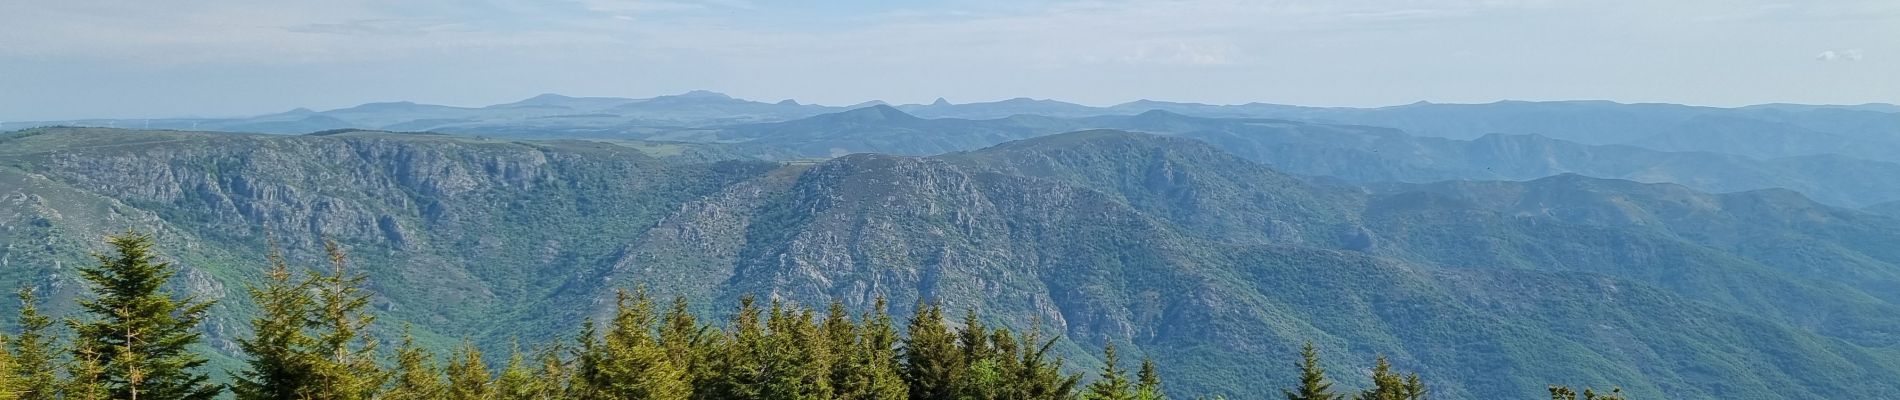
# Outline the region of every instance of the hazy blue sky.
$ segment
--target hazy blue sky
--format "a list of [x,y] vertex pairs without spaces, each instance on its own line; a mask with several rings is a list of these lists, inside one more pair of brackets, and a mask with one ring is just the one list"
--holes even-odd
[[706,88],[752,99],[845,104],[871,99],[922,103],[941,96],[958,103],[1030,96],[1104,105],[1143,98],[1218,103],[1268,102],[1310,105],[1386,105],[1416,102],[1487,102],[1502,99],[1585,99],[1727,105],[1773,102],[1839,103],[1900,102],[1900,0],[1429,0],[923,1],[331,0],[307,1],[242,0],[0,0],[0,120],[257,114],[301,106],[322,109],[373,101],[407,100],[454,105],[486,105],[544,93],[639,97]]

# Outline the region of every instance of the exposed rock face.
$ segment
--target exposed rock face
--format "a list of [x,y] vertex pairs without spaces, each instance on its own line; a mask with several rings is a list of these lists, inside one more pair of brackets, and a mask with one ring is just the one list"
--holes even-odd
[[[1900,255],[1889,245],[1900,240],[1892,218],[1826,207],[1784,190],[1712,195],[1673,186],[1562,176],[1538,181],[1337,187],[1294,178],[1194,140],[1104,131],[1070,133],[931,158],[857,154],[815,163],[710,162],[654,158],[637,146],[587,142],[507,142],[472,138],[347,132],[299,137],[50,129],[0,139],[0,279],[49,289],[56,304],[78,292],[68,271],[102,235],[130,228],[158,233],[163,251],[185,268],[177,288],[221,301],[206,329],[213,346],[226,350],[244,331],[242,287],[259,273],[271,237],[300,265],[319,266],[323,239],[339,241],[371,280],[385,329],[412,322],[425,336],[475,338],[487,346],[561,333],[606,310],[615,289],[645,286],[660,297],[687,296],[715,319],[745,294],[814,307],[837,299],[859,312],[883,296],[901,317],[921,300],[980,311],[1000,325],[1062,334],[1058,352],[1085,367],[1104,342],[1159,360],[1179,396],[1220,392],[1246,399],[1293,381],[1285,361],[1309,340],[1343,366],[1358,368],[1376,352],[1434,379],[1435,393],[1448,398],[1522,398],[1551,382],[1606,381],[1655,398],[1710,398],[1735,389],[1769,398],[1881,397],[1890,392],[1900,312]],[[1840,372],[1783,386],[1805,371]]]

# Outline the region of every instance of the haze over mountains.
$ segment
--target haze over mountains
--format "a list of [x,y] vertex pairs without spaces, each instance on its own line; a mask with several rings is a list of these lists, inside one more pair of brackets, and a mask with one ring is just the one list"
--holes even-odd
[[[1698,107],[1669,104],[1627,104],[1599,101],[1524,102],[1508,101],[1485,104],[1417,104],[1375,108],[1328,108],[1265,104],[1217,105],[1140,100],[1107,107],[1094,107],[1052,100],[1020,98],[991,102],[953,104],[942,99],[930,104],[895,105],[894,109],[922,118],[990,120],[1026,115],[1059,118],[1131,115],[1157,110],[1198,117],[1223,118],[1266,118],[1322,123],[1391,127],[1419,136],[1472,139],[1491,134],[1532,134],[1592,145],[1627,144],[1668,151],[1711,151],[1766,158],[1824,154],[1840,154],[1887,161],[1900,160],[1900,139],[1893,133],[1900,128],[1900,106],[1881,104],[1838,106],[1772,104],[1735,108]],[[359,129],[551,136],[616,136],[673,128],[693,128],[791,120],[885,104],[877,100],[849,106],[819,106],[788,100],[772,103],[738,99],[707,90],[641,99],[606,97],[570,97],[547,93],[516,102],[479,107],[455,107],[404,102],[374,103],[321,112],[302,109],[247,118],[201,119],[82,120],[14,123],[15,128],[48,125],[109,126],[125,128],[188,129],[272,133],[304,133],[332,129]]]
[[[1141,101],[1103,108],[1029,99],[969,104],[827,106],[746,101],[704,91],[646,99],[542,97],[476,109],[391,102],[236,119],[152,120],[152,130],[69,127],[34,128],[0,135],[0,282],[44,288],[57,299],[77,292],[70,273],[103,234],[131,229],[158,232],[162,250],[186,267],[183,289],[222,300],[207,328],[213,347],[226,352],[243,327],[241,285],[259,274],[272,236],[301,264],[317,265],[322,237],[344,242],[371,276],[377,312],[440,346],[468,336],[490,349],[561,332],[607,310],[614,289],[642,285],[662,296],[684,295],[717,317],[747,293],[811,306],[837,299],[859,311],[880,295],[899,305],[932,300],[1019,328],[1034,320],[1063,335],[1059,351],[1084,366],[1097,362],[1088,350],[1107,342],[1158,360],[1175,396],[1269,397],[1296,380],[1288,364],[1303,341],[1321,346],[1335,371],[1358,371],[1376,353],[1427,377],[1439,398],[1535,398],[1552,382],[1624,387],[1634,398],[1709,399],[1900,398],[1900,272],[1900,152],[1900,109],[1889,105],[1708,107],[1596,102],[1514,102],[1351,109],[1254,104],[1225,106]],[[56,123],[143,127],[124,120]]]

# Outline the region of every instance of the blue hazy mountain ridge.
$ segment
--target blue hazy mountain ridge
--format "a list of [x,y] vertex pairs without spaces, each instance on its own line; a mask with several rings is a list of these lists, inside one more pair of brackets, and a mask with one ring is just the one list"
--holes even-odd
[[[984,120],[1026,115],[1062,118],[1133,115],[1157,109],[1192,116],[1226,118],[1263,118],[1390,127],[1413,135],[1471,140],[1490,134],[1538,135],[1591,145],[1625,144],[1665,151],[1708,151],[1764,158],[1836,154],[1872,160],[1900,161],[1900,107],[1889,104],[1827,105],[1772,104],[1726,108],[1647,103],[1628,104],[1603,101],[1504,101],[1482,104],[1414,104],[1375,108],[1309,107],[1258,103],[1223,105],[1141,100],[1103,108],[1044,99],[1017,98],[992,102],[909,104],[892,107],[923,118]],[[210,119],[89,120],[13,123],[13,127],[57,125],[295,133],[344,128],[408,131],[432,130],[461,133],[538,138],[610,138],[647,135],[671,129],[783,121],[883,104],[880,100],[841,107],[804,104],[789,100],[771,103],[740,99],[709,91],[696,91],[652,98],[576,97],[546,94],[515,102],[482,107],[457,107],[400,102],[371,104],[321,112],[303,110],[246,118]]]
[[679,131],[662,138],[729,143],[735,153],[765,159],[823,158],[861,152],[918,155],[973,149],[1013,140],[1086,129],[1118,129],[1189,137],[1214,144],[1225,150],[1290,173],[1309,176],[1329,176],[1357,182],[1426,182],[1451,179],[1526,180],[1567,173],[1650,182],[1673,182],[1708,191],[1727,192],[1772,188],[1794,189],[1826,203],[1854,207],[1900,199],[1900,164],[1830,154],[1762,159],[1714,152],[1657,151],[1631,145],[1589,145],[1534,135],[1491,134],[1468,140],[1412,136],[1400,130],[1367,126],[1308,123],[1285,120],[1193,117],[1166,111],[1150,111],[1135,115],[1063,118],[1022,115],[990,120],[915,117],[893,107],[878,106],[798,120]]
[[[320,265],[322,237],[344,243],[371,279],[382,328],[412,325],[428,345],[445,348],[468,336],[489,350],[505,351],[511,340],[568,332],[584,318],[607,312],[615,288],[645,286],[661,297],[687,296],[713,318],[748,294],[766,293],[796,305],[843,300],[855,313],[881,295],[900,305],[928,299],[980,310],[994,324],[1022,329],[1026,321],[1042,321],[1061,338],[1059,352],[1083,369],[1099,364],[1091,350],[1107,342],[1158,361],[1174,395],[1220,394],[1258,400],[1298,380],[1287,363],[1304,341],[1321,346],[1333,371],[1363,371],[1376,353],[1423,374],[1443,398],[1534,398],[1551,382],[1622,387],[1644,398],[1890,398],[1900,394],[1900,336],[1900,219],[1823,205],[1784,189],[1712,194],[1680,186],[1562,175],[1522,182],[1478,181],[1364,185],[1318,184],[1192,137],[1095,130],[1048,135],[930,157],[858,153],[805,164],[669,158],[636,143],[520,140],[352,131],[297,136],[54,127],[0,135],[0,259],[8,263],[0,283],[40,287],[59,300],[81,287],[58,270],[83,261],[99,235],[132,227],[158,231],[162,251],[185,267],[183,291],[223,299],[210,324],[240,328],[248,306],[241,290],[263,265],[266,235],[274,235],[298,265]],[[936,121],[875,109],[829,117],[857,123]],[[1330,134],[1358,127],[1258,121]],[[1148,113],[1145,126],[1183,124],[1181,117]],[[1341,387],[1363,387],[1362,374],[1337,374]],[[244,333],[214,329],[208,341],[222,344]]]
[[399,102],[370,104],[329,111],[300,110],[239,120],[78,121],[74,124],[289,133],[350,129],[439,132],[528,139],[627,139],[729,144],[733,155],[771,159],[824,158],[859,152],[925,155],[979,148],[1011,140],[1084,129],[1111,128],[1195,137],[1295,174],[1372,181],[1424,182],[1447,179],[1532,179],[1567,172],[1651,182],[1676,182],[1714,193],[1779,187],[1797,190],[1825,203],[1854,207],[1900,199],[1893,141],[1900,133],[1900,114],[1883,105],[1838,106],[1766,105],[1729,109],[1656,104],[1623,104],[1607,102],[1508,102],[1458,105],[1422,104],[1368,109],[1299,107],[1256,103],[1225,106],[1143,100],[1110,107],[1092,107],[1049,100],[1015,99],[987,103],[906,105],[862,104],[857,108],[748,101],[709,91],[641,99],[541,95],[508,104],[469,108]]

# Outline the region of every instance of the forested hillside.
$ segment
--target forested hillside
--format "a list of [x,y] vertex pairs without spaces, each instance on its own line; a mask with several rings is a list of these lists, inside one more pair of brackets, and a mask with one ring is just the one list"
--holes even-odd
[[[1679,186],[1567,176],[1530,181],[1363,185],[1289,175],[1259,160],[1280,153],[1204,142],[1218,131],[1162,136],[1114,131],[1057,134],[935,156],[855,154],[820,161],[781,163],[737,159],[725,150],[656,142],[522,141],[439,135],[345,132],[310,137],[47,127],[0,136],[0,263],[5,284],[37,288],[50,314],[69,315],[84,286],[75,272],[104,236],[129,229],[154,233],[157,249],[181,268],[170,289],[215,301],[204,323],[213,364],[237,366],[259,306],[244,289],[267,278],[272,241],[295,267],[326,265],[324,239],[341,244],[366,276],[367,312],[380,319],[370,332],[391,348],[407,324],[418,346],[443,353],[466,337],[487,354],[507,354],[511,342],[546,343],[571,335],[584,319],[613,320],[618,290],[642,286],[653,299],[684,298],[687,313],[705,321],[730,321],[746,296],[800,310],[838,303],[851,316],[873,311],[882,298],[898,320],[914,317],[910,304],[935,303],[952,313],[976,310],[978,323],[1022,333],[1041,325],[1071,374],[1103,367],[1099,350],[1112,344],[1125,360],[1151,359],[1170,396],[1276,397],[1300,378],[1292,357],[1311,341],[1342,387],[1372,387],[1370,360],[1382,354],[1397,370],[1418,372],[1437,398],[1541,398],[1551,382],[1623,389],[1636,398],[1879,398],[1900,396],[1894,296],[1900,257],[1887,246],[1900,232],[1894,218],[1824,205],[1788,190],[1709,194]],[[852,118],[904,120],[889,113]],[[1293,124],[1294,130],[1348,128]]]

